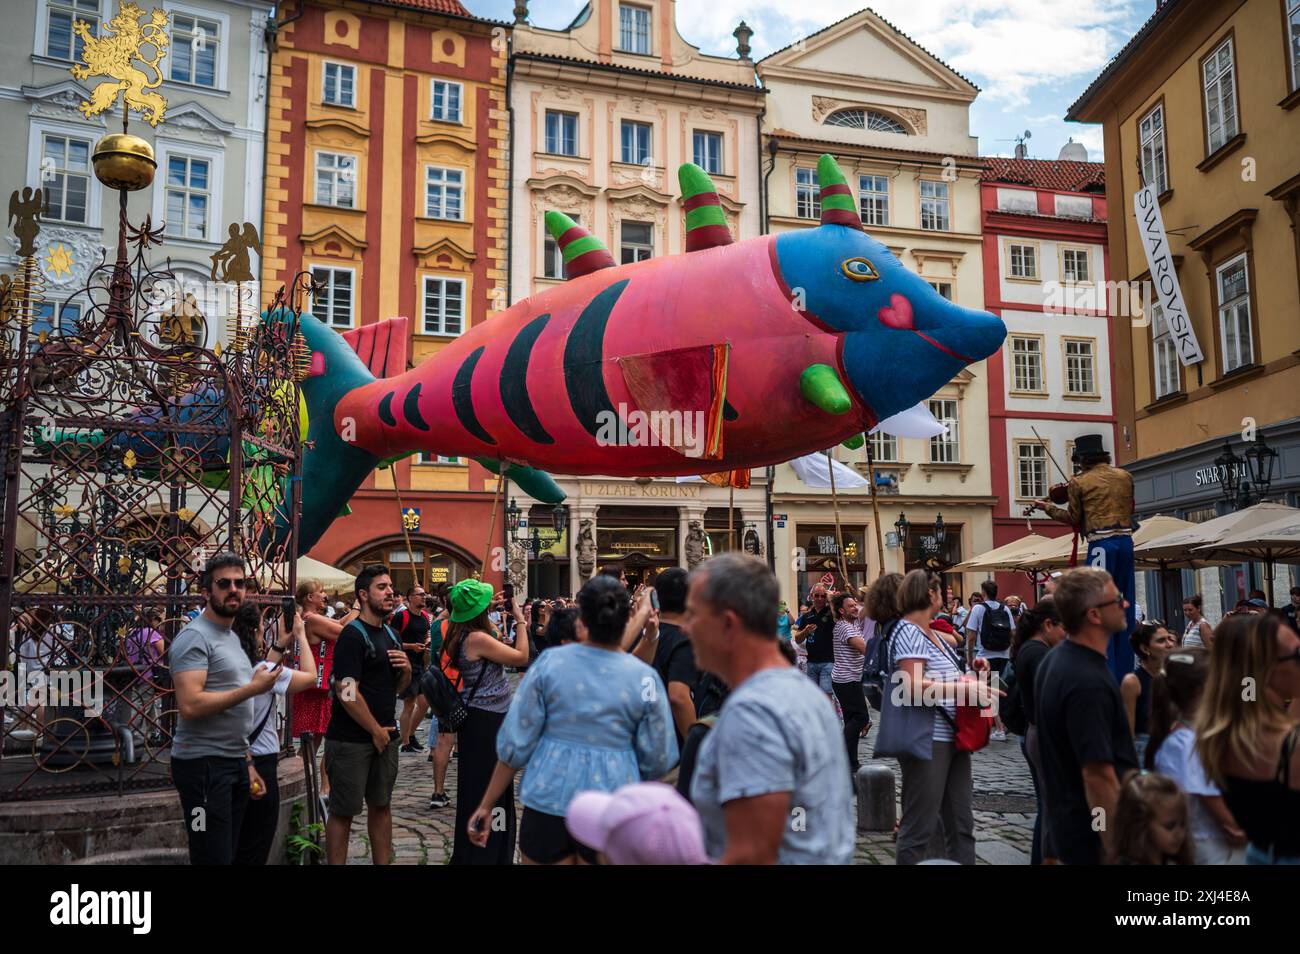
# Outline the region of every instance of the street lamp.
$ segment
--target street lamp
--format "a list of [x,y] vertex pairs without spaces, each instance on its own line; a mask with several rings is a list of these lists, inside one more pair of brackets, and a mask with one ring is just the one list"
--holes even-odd
[[568,512],[567,508],[561,504],[555,504],[552,510],[552,515],[553,525],[556,535],[557,541],[562,538],[567,527],[568,517]]
[[906,566],[906,544],[909,527],[909,523],[904,513],[900,512],[899,517],[894,526],[898,536],[899,547],[903,554],[904,565]]
[[506,521],[509,534],[513,539],[520,525],[520,514],[521,512],[516,503],[515,498],[512,497],[506,510]]
[[1224,452],[1216,458],[1214,462],[1220,473],[1221,490],[1223,498],[1228,504],[1236,503],[1239,480],[1239,468],[1243,460],[1236,456],[1229,441],[1225,438]]
[[946,538],[946,528],[941,513],[936,515],[934,527],[934,537],[937,545],[942,548]]
[[1269,447],[1261,434],[1244,453],[1255,495],[1261,500],[1269,494],[1275,461],[1279,456],[1278,451]]

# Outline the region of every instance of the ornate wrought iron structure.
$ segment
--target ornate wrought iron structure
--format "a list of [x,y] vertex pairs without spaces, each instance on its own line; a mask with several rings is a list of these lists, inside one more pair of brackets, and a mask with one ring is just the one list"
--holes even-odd
[[205,558],[225,549],[241,554],[258,586],[251,598],[269,610],[294,589],[301,444],[307,430],[299,388],[308,360],[297,323],[309,279],[303,275],[263,303],[244,269],[231,280],[184,288],[169,269],[148,261],[163,232],[146,218],[138,227],[127,221],[125,195],[152,181],[152,149],[126,132],[105,137],[96,149],[96,175],[121,193],[116,260],[104,255],[74,297],[83,307],[75,326],[37,332],[32,326],[42,304],[41,268],[32,248],[42,203],[13,194],[26,213],[17,222],[23,253],[16,276],[0,280],[0,657],[0,706],[0,801],[166,786],[176,716],[166,650],[192,610],[203,605],[196,581]]

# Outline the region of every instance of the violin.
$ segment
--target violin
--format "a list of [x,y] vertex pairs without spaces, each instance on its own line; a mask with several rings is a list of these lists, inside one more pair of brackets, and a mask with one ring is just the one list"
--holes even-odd
[[[1059,483],[1051,486],[1048,492],[1047,499],[1052,503],[1058,506],[1062,506],[1068,504],[1068,483]],[[1037,503],[1028,506],[1024,509],[1023,516],[1028,517],[1032,515],[1034,511],[1038,509]]]

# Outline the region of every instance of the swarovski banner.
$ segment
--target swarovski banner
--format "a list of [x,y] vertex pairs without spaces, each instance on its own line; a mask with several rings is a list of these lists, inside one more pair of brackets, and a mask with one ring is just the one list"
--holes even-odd
[[[1188,315],[1175,270],[1159,206],[1157,194],[1153,187],[1146,186],[1134,194],[1135,213],[1154,289],[1153,303],[1158,303],[1162,310],[1162,316],[1176,345],[1181,364],[1185,367],[1204,361],[1204,357]],[[1158,331],[1153,321],[1152,332],[1154,337]]]

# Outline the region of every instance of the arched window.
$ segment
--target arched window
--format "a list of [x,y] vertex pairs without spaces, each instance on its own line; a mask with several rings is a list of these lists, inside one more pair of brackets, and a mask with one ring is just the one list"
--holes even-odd
[[895,119],[878,112],[857,108],[836,111],[826,118],[824,125],[885,132],[903,135],[907,135],[907,129]]

